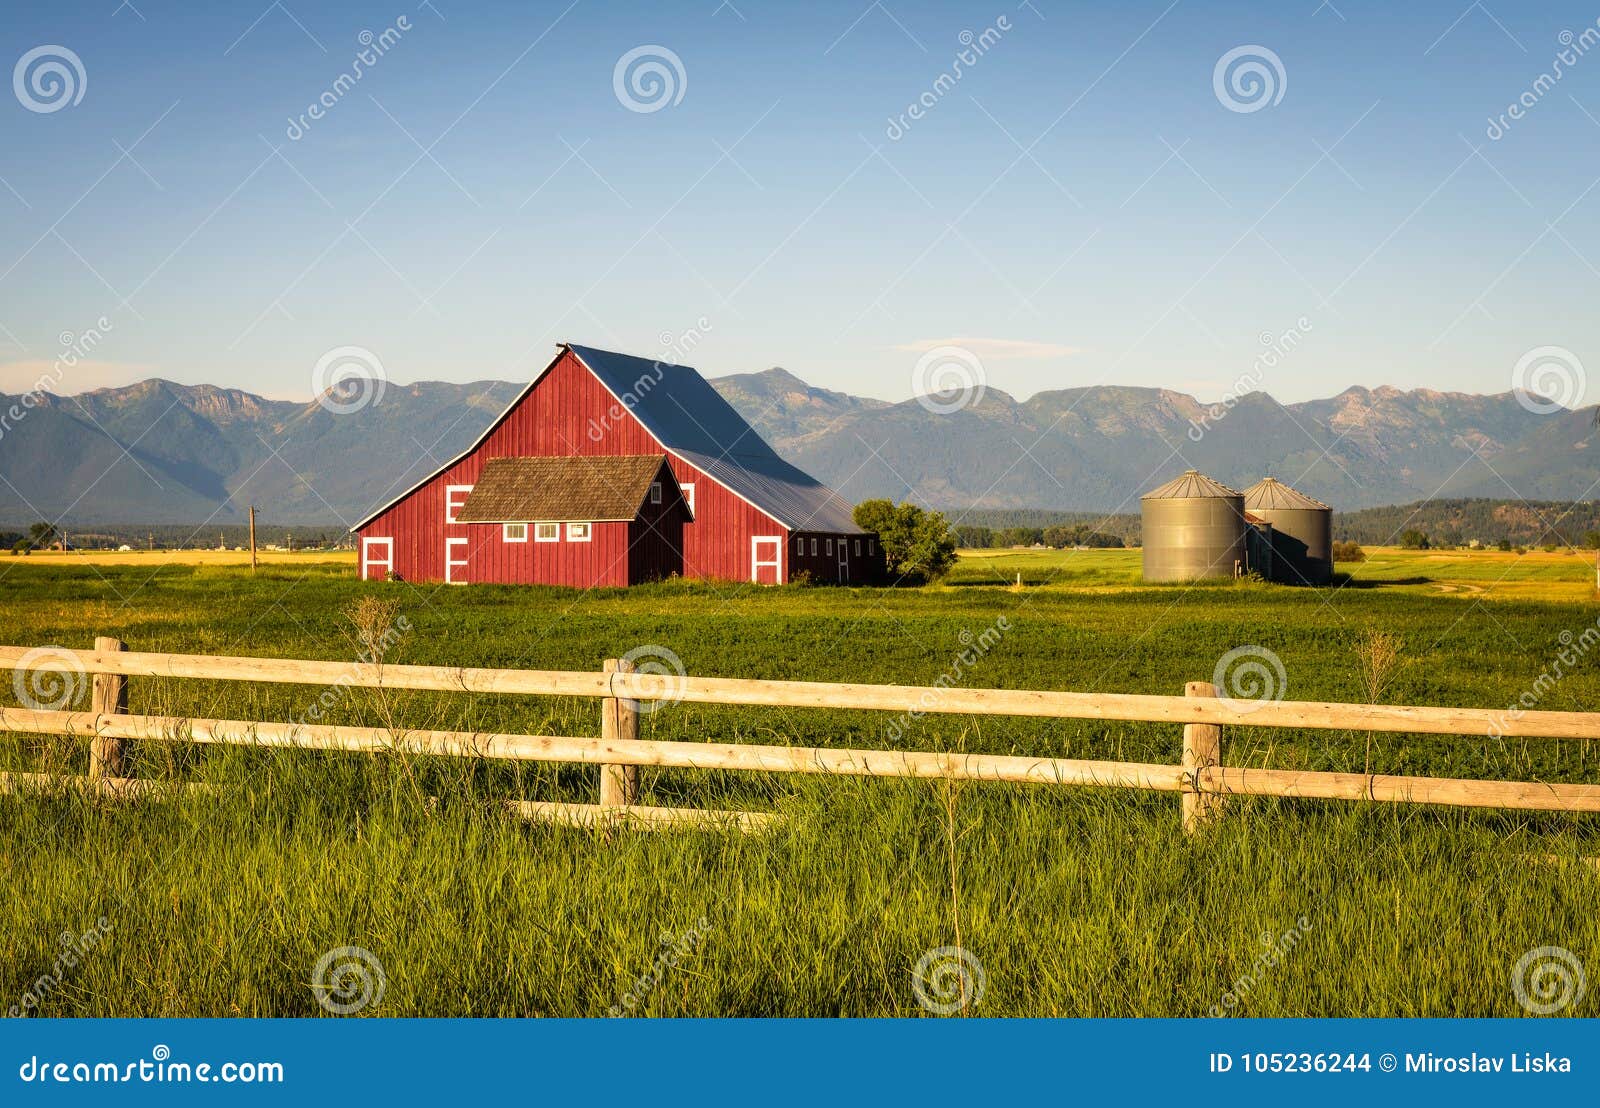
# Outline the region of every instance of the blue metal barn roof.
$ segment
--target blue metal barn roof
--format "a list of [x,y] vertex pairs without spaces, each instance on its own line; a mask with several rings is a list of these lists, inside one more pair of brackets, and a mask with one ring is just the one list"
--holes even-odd
[[780,457],[741,415],[694,368],[573,344],[566,345],[664,447],[792,530],[862,533],[852,518],[852,506],[832,490]]

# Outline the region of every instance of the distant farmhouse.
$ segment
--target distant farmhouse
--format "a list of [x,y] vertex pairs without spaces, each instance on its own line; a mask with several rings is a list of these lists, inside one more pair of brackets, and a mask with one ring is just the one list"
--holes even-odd
[[555,357],[467,451],[351,528],[359,539],[361,578],[476,583],[624,586],[675,575],[783,585],[803,573],[816,580],[863,584],[881,577],[883,561],[876,537],[853,524],[851,506],[830,489],[786,461],[692,368],[565,343]]

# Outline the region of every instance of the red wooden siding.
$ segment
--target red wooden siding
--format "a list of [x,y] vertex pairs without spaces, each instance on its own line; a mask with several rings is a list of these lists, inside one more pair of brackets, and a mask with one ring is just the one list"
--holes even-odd
[[[359,537],[393,539],[392,572],[411,581],[444,581],[445,538],[465,538],[466,571],[454,575],[469,582],[548,583],[580,586],[623,585],[676,572],[688,577],[751,581],[751,539],[761,535],[779,539],[780,583],[804,563],[816,580],[838,580],[837,560],[820,555],[803,563],[792,557],[793,537],[788,529],[683,460],[668,456],[678,483],[694,485],[694,520],[685,522],[682,504],[645,505],[638,523],[595,524],[590,543],[567,543],[564,529],[559,544],[536,544],[530,522],[528,543],[504,544],[499,525],[446,523],[445,499],[448,486],[474,484],[485,460],[492,457],[626,455],[667,453],[661,443],[589,372],[572,352],[566,350],[474,451],[444,469],[359,529]],[[850,559],[849,580],[875,580],[872,558]]]

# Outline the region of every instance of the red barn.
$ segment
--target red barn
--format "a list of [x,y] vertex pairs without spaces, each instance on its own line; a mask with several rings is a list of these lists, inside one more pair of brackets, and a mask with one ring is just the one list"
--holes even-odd
[[692,368],[574,345],[565,346],[468,450],[358,523],[361,578],[474,583],[540,583],[583,587],[627,585],[674,575],[782,584],[803,571],[818,580],[865,584],[881,577],[883,562],[876,537],[855,526],[848,502],[785,460]]

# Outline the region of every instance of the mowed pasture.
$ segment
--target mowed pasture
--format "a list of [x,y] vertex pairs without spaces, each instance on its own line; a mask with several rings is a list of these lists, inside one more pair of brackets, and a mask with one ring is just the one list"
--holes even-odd
[[[63,792],[0,798],[0,865],[9,894],[0,908],[0,1005],[44,1015],[317,1015],[314,967],[328,950],[360,946],[384,967],[378,1015],[925,1015],[912,976],[927,951],[960,945],[983,966],[982,990],[963,1009],[968,1015],[1521,1016],[1512,970],[1530,949],[1557,945],[1600,967],[1594,869],[1558,861],[1600,855],[1600,824],[1590,817],[1239,798],[1204,836],[1182,834],[1176,796],[1118,790],[644,770],[645,803],[780,812],[769,833],[585,831],[522,822],[500,807],[504,799],[595,801],[596,768],[141,743],[130,754],[135,776],[213,785],[178,799],[114,805]],[[1373,631],[1403,640],[1383,701],[1502,708],[1524,694],[1596,617],[1592,563],[1578,555],[1374,551],[1341,588],[1305,591],[1265,585],[1139,586],[1137,551],[986,552],[964,558],[948,584],[914,591],[668,583],[623,592],[357,583],[351,565],[295,559],[263,565],[93,564],[67,556],[0,563],[6,642],[86,648],[109,634],[140,650],[351,660],[360,648],[343,613],[362,596],[394,597],[404,623],[389,660],[427,664],[586,669],[644,646],[673,651],[692,675],[931,684],[957,669],[963,686],[1178,694],[1236,646],[1261,645],[1282,659],[1289,699],[1367,701],[1370,692],[1356,648]],[[1028,754],[1176,763],[1177,726],[672,704],[641,718],[643,738]],[[133,678],[132,711],[259,720],[302,720],[321,696],[325,722],[598,735],[595,700],[400,693]],[[1235,729],[1225,735],[1225,761],[1241,765],[1549,781],[1600,781],[1600,753],[1588,742]],[[82,773],[85,739],[0,736],[0,769]],[[1600,671],[1586,655],[1540,693],[1539,709],[1590,710],[1600,701]],[[58,974],[63,934],[80,935],[104,919],[108,937]],[[998,643],[970,665],[955,659],[1005,617]],[[1561,1014],[1596,1015],[1592,994]],[[8,674],[0,698],[19,703]]]

